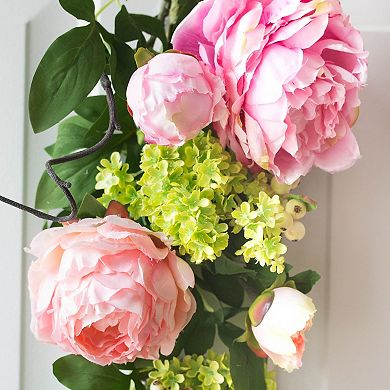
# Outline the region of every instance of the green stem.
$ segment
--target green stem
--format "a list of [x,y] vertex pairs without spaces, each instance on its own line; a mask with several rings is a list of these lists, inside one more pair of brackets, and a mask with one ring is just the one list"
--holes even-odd
[[95,16],[95,18],[98,18],[109,6],[115,2],[120,6],[120,4],[119,0],[109,0],[108,2],[99,9]]

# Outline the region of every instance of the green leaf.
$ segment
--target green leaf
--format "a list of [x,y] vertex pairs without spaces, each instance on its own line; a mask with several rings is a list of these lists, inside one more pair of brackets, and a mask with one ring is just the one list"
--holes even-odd
[[134,56],[134,52],[127,44],[120,41],[115,38],[111,43],[111,48],[112,50],[110,58],[110,65],[113,85],[116,93],[122,98],[126,100],[126,93],[130,78],[134,72],[137,68]]
[[[129,113],[127,109],[127,102],[116,94],[115,99],[117,119],[120,124],[121,128],[121,132],[126,133],[131,133],[135,135],[137,129],[132,118]],[[104,134],[107,130],[109,122],[108,108],[105,109],[97,120],[92,126],[90,130],[90,136],[99,134],[101,138],[103,132]]]
[[256,273],[252,270],[246,269],[245,266],[244,261],[239,263],[230,259],[227,255],[223,254],[222,256],[215,261],[215,269],[217,274],[226,275],[233,275],[248,274],[248,273],[253,275]]
[[289,278],[294,281],[298,290],[305,294],[309,293],[312,289],[315,284],[320,280],[321,276],[316,272],[312,270],[308,270],[308,271],[303,272]]
[[146,46],[146,41],[144,36],[141,30],[134,19],[127,11],[126,7],[122,6],[121,10],[117,15],[115,21],[115,34],[118,39],[124,42],[130,42],[136,40],[138,40],[141,46]]
[[91,22],[95,20],[95,6],[93,0],[59,0],[60,3],[63,9],[74,16],[79,19],[84,20]]
[[264,359],[258,358],[249,348],[246,343],[234,342],[230,349],[230,366],[232,379],[236,389],[241,390],[267,390],[264,374]]
[[81,219],[86,218],[93,218],[98,217],[102,218],[104,217],[107,210],[106,209],[100,202],[98,202],[96,198],[89,194],[86,194],[82,202],[78,211],[77,217]]
[[250,263],[251,269],[252,269],[256,272],[255,277],[251,274],[248,275],[256,284],[258,287],[260,293],[271,286],[275,281],[278,275],[275,273],[270,271],[269,267],[262,267],[258,264],[256,262],[252,262]]
[[160,39],[160,40],[163,45],[163,50],[166,50],[168,47],[168,43],[163,22],[157,18],[146,15],[138,14],[130,14],[136,24],[140,30],[145,32]]
[[203,268],[202,272],[204,279],[207,284],[207,289],[213,292],[218,298],[218,299],[227,304],[234,307],[239,307],[242,305],[244,296],[244,291],[239,279],[237,276],[230,275],[226,275],[214,274],[210,272]]
[[96,122],[107,107],[107,101],[106,96],[102,95],[97,96],[91,96],[86,98],[75,110],[76,113],[87,120],[91,122]]
[[195,289],[193,292],[197,302],[197,310],[189,323],[179,337],[176,342],[175,348],[171,356],[178,356],[184,348],[185,354],[195,354],[202,355],[206,353],[214,344],[216,332],[215,317],[205,310],[202,300],[198,292]]
[[86,147],[91,146],[99,140],[99,137],[97,136],[88,140],[85,136],[87,131],[91,125],[91,122],[81,117],[77,116],[72,117],[68,118],[59,124],[58,130],[57,139],[52,152],[52,157],[57,158],[74,152],[82,148]]
[[123,374],[113,366],[100,366],[90,362],[81,356],[69,355],[57,360],[53,365],[53,372],[58,381],[71,390],[128,390],[130,386],[130,377]]
[[39,65],[32,81],[29,99],[29,109],[32,126],[35,132],[41,132],[49,128],[64,118],[83,102],[99,80],[104,70],[106,61],[105,56],[105,48],[95,24],[82,27],[74,28],[57,39],[49,48]]
[[49,156],[52,157],[53,157],[54,150],[55,146],[55,144],[51,144],[53,145],[50,145],[44,148],[44,149]]
[[231,348],[233,344],[234,340],[241,336],[244,332],[244,330],[233,324],[229,322],[225,322],[225,323],[218,325],[218,334],[222,342],[229,348]]
[[[54,167],[56,172],[62,180],[71,182],[73,187],[71,190],[79,206],[86,193],[93,193],[95,189],[95,178],[98,172],[97,168],[102,158],[109,158],[112,152],[120,149],[121,151],[123,144],[129,139],[130,134],[114,135],[107,145],[93,154],[78,160],[72,161]],[[80,117],[74,117],[66,120],[60,126],[56,144],[54,148],[54,157],[66,155],[77,150],[89,147],[93,145],[101,138],[101,134],[95,134],[89,135],[91,123]],[[68,206],[68,202],[63,193],[50,178],[45,171],[38,186],[36,197],[36,207],[43,210],[51,210],[64,208]]]
[[175,29],[178,25],[192,10],[196,6],[200,0],[172,0],[170,9],[169,14],[169,21],[171,26],[170,31],[169,38],[171,38]]
[[223,308],[220,302],[214,294],[208,291],[204,290],[199,287],[197,287],[197,291],[198,291],[202,299],[205,310],[210,313],[214,316],[217,323],[222,323],[224,320]]
[[181,22],[191,11],[197,4],[200,0],[172,0],[169,15],[170,23],[173,24],[177,24]]
[[298,200],[304,203],[306,207],[307,211],[313,211],[317,209],[318,207],[318,205],[316,201],[305,195],[303,195],[289,194],[288,197],[289,200],[292,199]]

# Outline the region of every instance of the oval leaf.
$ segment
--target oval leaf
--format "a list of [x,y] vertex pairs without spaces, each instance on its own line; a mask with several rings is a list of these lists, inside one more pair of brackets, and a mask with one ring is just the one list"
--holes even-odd
[[53,365],[53,372],[60,383],[72,390],[128,390],[130,386],[130,377],[121,373],[120,371],[113,366],[100,366],[88,361],[81,356],[69,355],[57,360]]
[[96,122],[102,114],[107,108],[107,101],[106,96],[102,95],[97,96],[92,96],[88,97],[74,110],[77,114],[91,122]]
[[35,132],[44,131],[60,121],[81,104],[97,83],[105,67],[105,48],[94,23],[84,27],[74,28],[57,39],[49,48],[38,67],[33,79],[29,99],[29,109],[32,126]]
[[246,343],[234,342],[230,349],[230,366],[232,379],[236,389],[243,390],[265,390],[267,389],[264,376],[264,359],[258,358],[249,348]]
[[130,14],[136,24],[140,30],[145,32],[160,39],[160,40],[163,45],[163,50],[166,50],[168,47],[168,42],[165,31],[164,24],[161,20],[147,15],[139,14]]
[[130,80],[131,76],[137,68],[137,66],[134,57],[134,52],[127,44],[114,39],[111,44],[112,54],[111,52],[110,63],[112,78],[113,85],[116,93],[121,97],[126,100],[126,93],[128,84]]
[[126,7],[122,6],[121,10],[117,15],[115,21],[115,34],[118,39],[124,42],[130,42],[135,40],[139,41],[141,45],[146,45],[146,41],[144,36],[141,30],[131,15],[127,11]]
[[94,21],[95,17],[95,6],[93,0],[59,0],[60,4],[61,4],[62,8],[72,15],[79,19],[89,21]]

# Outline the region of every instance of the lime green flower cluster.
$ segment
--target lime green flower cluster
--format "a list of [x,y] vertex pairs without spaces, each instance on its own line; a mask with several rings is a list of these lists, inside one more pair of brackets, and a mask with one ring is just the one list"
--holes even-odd
[[286,253],[287,247],[281,243],[282,235],[282,230],[285,226],[286,220],[285,212],[278,195],[270,196],[262,190],[256,197],[248,196],[248,201],[243,203],[231,213],[235,221],[234,232],[238,232],[243,228],[245,237],[247,240],[240,250],[235,253],[238,255],[242,255],[247,263],[252,259],[256,259],[262,266],[271,266],[270,271],[280,273],[284,272],[284,258],[282,255]]
[[192,356],[187,355],[181,360],[174,358],[170,361],[166,360],[164,361],[158,360],[153,362],[154,370],[149,373],[149,384],[151,390],[158,389],[165,389],[178,390],[182,389],[203,390],[221,390],[234,389],[230,373],[229,354],[218,355],[210,349],[205,356],[192,355]]
[[105,159],[101,160],[101,167],[98,167],[99,172],[96,177],[96,184],[95,188],[98,190],[104,190],[103,196],[99,200],[106,208],[112,199],[113,200],[117,201],[124,205],[137,203],[138,198],[134,176],[128,173],[129,167],[128,163],[122,163],[120,154],[118,152],[114,152],[111,156],[111,161]]
[[114,152],[111,162],[103,160],[97,178],[97,189],[104,189],[104,194],[100,201],[106,206],[112,199],[128,205],[131,217],[135,219],[147,216],[153,230],[163,232],[172,239],[173,245],[179,247],[180,255],[189,254],[193,262],[200,263],[206,259],[215,260],[229,244],[228,225],[225,221],[231,218],[231,213],[240,201],[239,195],[243,192],[247,174],[245,168],[238,162],[233,160],[232,155],[223,149],[218,140],[209,133],[202,132],[199,136],[180,147],[173,147],[154,145],[146,145],[143,150],[140,167],[143,173],[138,182],[134,182],[134,176],[127,174],[128,164],[121,165],[118,154]]

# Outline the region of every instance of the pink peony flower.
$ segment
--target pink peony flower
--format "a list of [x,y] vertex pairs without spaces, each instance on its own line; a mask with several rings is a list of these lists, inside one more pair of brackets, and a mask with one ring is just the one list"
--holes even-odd
[[250,344],[251,349],[260,356],[264,353],[277,365],[289,372],[302,367],[302,358],[305,348],[304,332],[312,327],[312,320],[316,311],[315,307],[311,299],[297,290],[287,287],[275,288],[271,293],[265,293],[256,300],[252,305],[249,312],[253,335],[258,345],[256,346]]
[[360,33],[352,27],[347,16],[343,14],[338,0],[230,0],[206,0],[199,3],[177,29],[173,38],[174,49],[193,54],[208,65],[225,80],[227,92],[225,98],[230,113],[228,123],[220,122],[214,125],[222,143],[229,146],[243,163],[254,168],[259,167],[270,170],[283,182],[292,183],[310,170],[313,165],[332,173],[350,167],[360,156],[359,149],[351,128],[356,119],[360,103],[358,93],[366,81],[367,59]]
[[193,138],[205,127],[214,121],[226,121],[227,113],[226,107],[222,98],[225,92],[222,80],[211,73],[210,69],[190,55],[175,53],[163,53],[150,60],[148,64],[138,69],[133,75],[129,83],[127,93],[128,104],[136,124],[144,133],[146,142],[162,145],[181,145],[186,141]]
[[196,303],[188,287],[194,287],[194,276],[190,266],[171,251],[163,234],[154,233],[132,221],[115,216],[109,216],[103,219],[85,219],[67,226],[45,230],[32,241],[30,252],[38,258],[31,266],[29,273],[29,285],[32,313],[31,329],[39,341],[56,344],[72,354],[79,354],[92,361],[102,365],[131,362],[137,358],[159,359],[159,352],[167,356],[172,352],[177,337],[195,312]]

